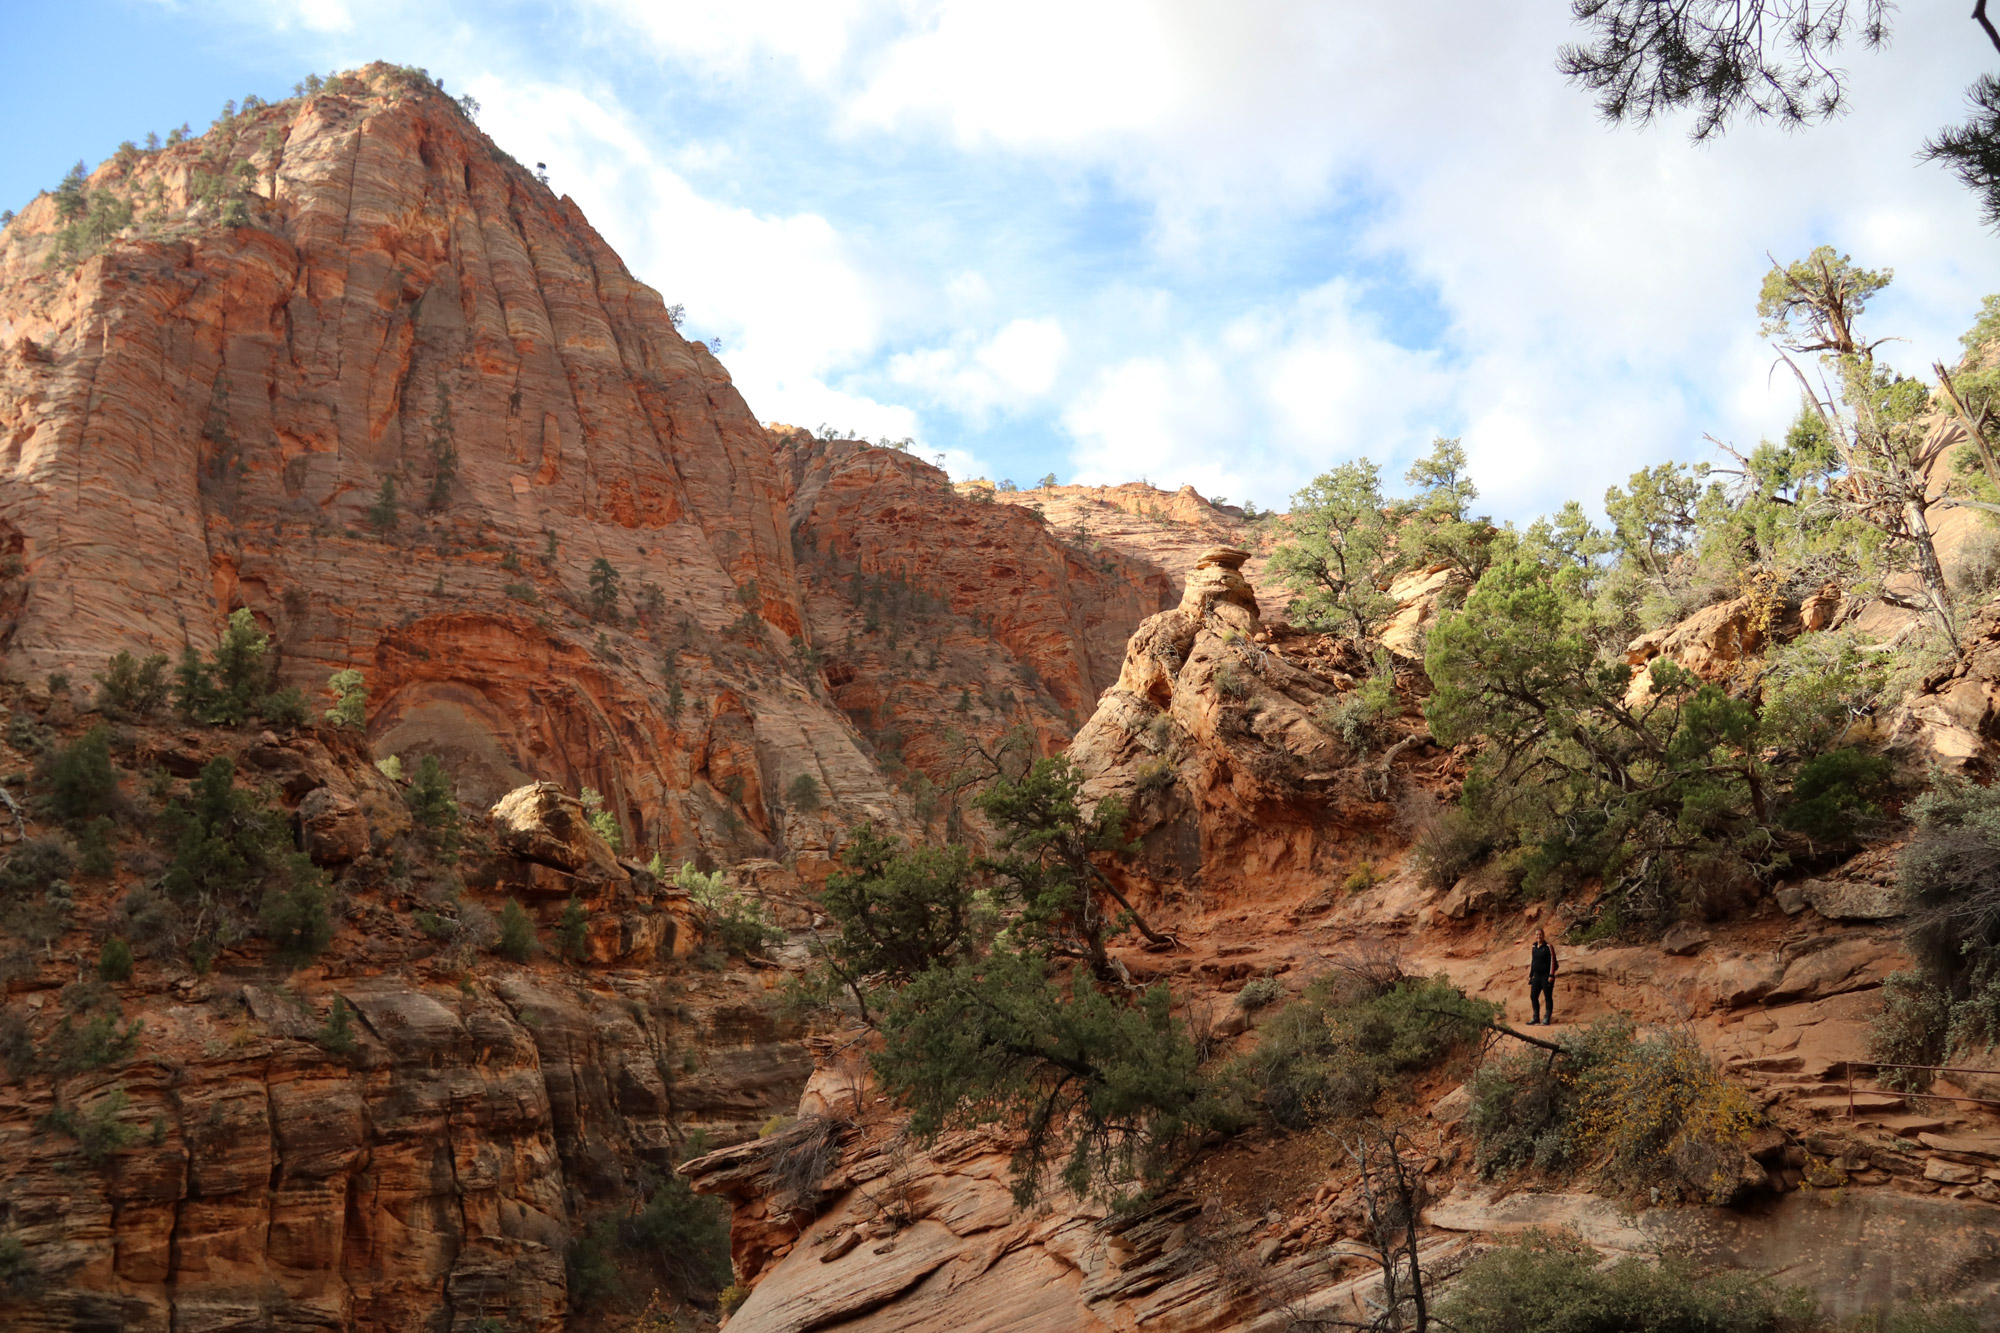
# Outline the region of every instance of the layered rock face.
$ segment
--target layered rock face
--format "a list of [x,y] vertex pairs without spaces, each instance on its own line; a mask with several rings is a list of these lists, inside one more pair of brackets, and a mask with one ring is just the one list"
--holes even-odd
[[[461,892],[438,870],[410,879],[403,795],[348,732],[303,732],[284,739],[142,727],[127,729],[120,756],[134,765],[187,774],[220,754],[297,815],[308,851],[336,874],[335,931],[328,951],[304,969],[277,968],[261,939],[227,948],[207,973],[192,972],[161,927],[138,932],[122,919],[134,881],[78,876],[60,931],[41,948],[8,939],[4,961],[8,1076],[0,1093],[0,1224],[17,1257],[0,1302],[5,1327],[23,1330],[305,1328],[393,1331],[501,1326],[548,1333],[570,1326],[566,1246],[597,1216],[627,1207],[646,1167],[666,1170],[693,1134],[735,1142],[796,1101],[811,1062],[775,1009],[772,973],[691,966],[699,925],[687,899],[612,856],[571,797],[547,787],[525,787],[495,808],[490,840],[476,827]],[[566,901],[586,908],[589,926],[573,966],[545,956],[520,966],[485,955],[475,928],[513,895],[548,939]],[[130,1050],[58,1056],[86,1008],[110,1005]],[[138,966],[115,985],[80,980],[102,934],[131,933]]]
[[1086,553],[1024,508],[980,502],[955,493],[943,472],[908,454],[795,433],[785,436],[781,456],[792,480],[792,531],[808,620],[832,701],[872,740],[884,761],[944,780],[954,764],[946,738],[955,731],[988,743],[1010,727],[1027,726],[1046,750],[1060,749],[1116,679],[1131,629],[1176,597],[1171,578],[1161,567],[1115,550]]
[[[759,425],[712,354],[680,336],[659,293],[634,278],[578,211],[497,149],[436,90],[375,65],[330,92],[246,111],[187,144],[105,163],[86,190],[135,204],[139,221],[79,263],[58,257],[58,201],[42,196],[7,229],[0,259],[0,611],[7,664],[33,679],[60,669],[81,682],[113,653],[209,648],[226,613],[247,606],[284,647],[286,679],[314,691],[332,669],[358,667],[369,677],[371,734],[381,752],[442,756],[467,800],[483,805],[531,778],[602,791],[629,844],[718,861],[823,853],[834,831],[856,817],[903,825],[910,773],[946,776],[934,753],[880,754],[871,737],[1027,725],[1053,748],[1090,712],[1131,628],[1173,596],[1157,569],[1114,555],[1087,561],[1021,512],[957,501],[936,473],[893,451],[777,439]],[[913,660],[911,636],[876,635],[853,575],[919,588],[944,603],[958,623]],[[982,716],[956,717],[956,691],[913,699],[939,652],[958,662]],[[250,172],[250,189],[225,204],[212,183]],[[785,795],[808,776],[820,795],[816,812]]]

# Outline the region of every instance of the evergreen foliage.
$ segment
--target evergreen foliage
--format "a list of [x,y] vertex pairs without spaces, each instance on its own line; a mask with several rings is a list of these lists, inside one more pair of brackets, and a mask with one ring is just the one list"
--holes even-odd
[[1434,1066],[1455,1050],[1476,1039],[1498,1012],[1498,1006],[1469,999],[1443,976],[1419,979],[1341,970],[1315,982],[1304,994],[1265,1023],[1257,1049],[1240,1063],[1240,1070],[1266,1114],[1283,1127],[1299,1129],[1321,1121],[1368,1114],[1385,1087],[1405,1076]]
[[41,804],[48,813],[71,828],[80,828],[96,818],[110,814],[117,808],[119,776],[111,762],[109,731],[101,725],[90,728],[83,736],[49,755],[40,767]]
[[300,963],[319,953],[331,940],[330,893],[323,874],[303,855],[292,850],[287,821],[252,792],[236,787],[234,762],[225,755],[206,764],[185,795],[170,800],[159,821],[172,855],[160,885],[179,908],[188,935],[190,956],[202,963],[247,934],[252,911],[287,962]]
[[365,729],[366,721],[367,693],[364,674],[357,669],[347,668],[332,673],[327,680],[327,689],[334,697],[334,704],[324,712],[324,718],[336,726],[360,730]]
[[[1888,1004],[1875,1029],[1872,1055],[1896,1063],[1937,1063],[1956,1054],[1991,1048],[2000,1038],[2000,790],[1939,773],[1932,790],[1912,804],[1917,829],[1900,857],[1900,883],[1910,915],[1905,937],[1916,971],[1891,978]],[[1928,1085],[1921,1076],[1907,1082]]]
[[457,852],[462,832],[462,817],[450,776],[436,756],[427,754],[420,759],[404,797],[413,821],[433,850],[442,856],[450,857]]
[[558,923],[555,936],[558,955],[572,962],[584,962],[588,956],[588,930],[589,914],[581,902],[573,896],[567,902]]
[[271,693],[273,664],[267,657],[271,641],[258,627],[252,613],[245,608],[233,612],[213,654],[205,661],[192,646],[185,648],[175,674],[174,705],[184,719],[209,725],[243,726],[256,716],[276,721],[275,715],[300,716],[303,702],[282,692]]
[[153,654],[141,661],[126,650],[122,650],[110,660],[104,673],[95,676],[99,687],[98,700],[100,708],[112,716],[139,719],[157,712],[167,701],[169,690],[166,674],[168,659],[165,654]]
[[599,556],[593,562],[588,576],[589,596],[593,619],[617,619],[621,577],[616,568],[605,557]]
[[539,947],[539,940],[532,921],[516,899],[509,896],[500,914],[498,939],[494,947],[500,955],[516,963],[526,963]]
[[874,1063],[883,1084],[911,1110],[911,1131],[923,1140],[953,1126],[1004,1123],[1022,1134],[1013,1161],[1017,1202],[1032,1201],[1059,1160],[1061,1183],[1076,1192],[1114,1193],[1162,1178],[1187,1140],[1237,1122],[1230,1106],[1197,1072],[1198,1054],[1185,1026],[1171,1016],[1171,995],[1163,985],[1148,989],[1136,1004],[1098,990],[1084,969],[1073,970],[1067,984],[1050,973],[1049,963],[1035,956],[997,950],[980,959],[924,971],[905,986],[881,1018],[884,1044]]
[[104,941],[100,949],[98,973],[101,980],[113,983],[121,983],[130,981],[134,966],[134,958],[129,944],[120,936],[111,936]]
[[1812,1305],[1803,1295],[1774,1290],[1754,1274],[1727,1271],[1706,1274],[1683,1259],[1649,1260],[1625,1257],[1606,1266],[1596,1251],[1575,1236],[1530,1233],[1520,1240],[1491,1248],[1472,1260],[1445,1292],[1436,1309],[1440,1325],[1485,1333],[1688,1333],[1808,1333],[1821,1326]]
[[587,786],[581,789],[579,800],[585,809],[588,821],[593,830],[605,841],[614,853],[622,850],[622,832],[615,815],[605,808],[602,794]]

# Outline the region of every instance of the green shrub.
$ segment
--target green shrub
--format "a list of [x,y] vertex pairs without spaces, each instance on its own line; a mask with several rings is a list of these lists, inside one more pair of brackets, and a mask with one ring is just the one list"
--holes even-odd
[[588,820],[592,828],[609,846],[614,853],[622,851],[622,834],[615,815],[605,809],[602,795],[593,788],[587,786],[581,789],[579,798],[587,813]]
[[445,857],[456,853],[460,840],[462,819],[450,776],[435,755],[425,755],[419,762],[404,798],[414,822],[435,851]]
[[1251,686],[1242,668],[1234,660],[1225,660],[1216,666],[1213,675],[1214,684],[1219,694],[1226,699],[1241,701],[1251,694]]
[[1882,654],[1862,654],[1854,637],[1846,632],[1803,634],[1789,644],[1768,653],[1762,682],[1763,703],[1759,729],[1769,742],[1809,758],[1837,746],[1859,717],[1866,716],[1881,696],[1890,672]]
[[359,730],[366,728],[367,691],[364,674],[359,670],[348,668],[333,673],[328,677],[326,689],[334,696],[333,706],[324,711],[324,718],[336,726]]
[[516,899],[509,897],[501,912],[498,938],[495,948],[500,955],[516,963],[525,963],[540,946],[533,922]]
[[642,1170],[641,1179],[647,1197],[640,1211],[620,1221],[616,1234],[620,1244],[648,1263],[651,1271],[666,1279],[679,1293],[706,1295],[724,1286],[731,1278],[729,1211],[721,1199],[695,1194],[686,1179],[676,1173]]
[[63,1134],[76,1141],[86,1160],[93,1165],[100,1165],[113,1155],[139,1141],[143,1132],[119,1118],[129,1106],[129,1098],[122,1087],[115,1087],[88,1109],[59,1107],[45,1115],[38,1123],[38,1128]]
[[1881,810],[1870,798],[1879,794],[1886,785],[1893,769],[1888,759],[1853,749],[1838,749],[1814,756],[1802,765],[1794,778],[1791,804],[1780,815],[1783,826],[1804,834],[1816,844],[1836,849],[1854,846],[1881,823]]
[[1401,708],[1395,694],[1393,671],[1381,668],[1353,689],[1323,701],[1314,711],[1313,720],[1323,730],[1336,737],[1355,755],[1364,755],[1379,747],[1387,737],[1387,723],[1399,715]]
[[80,1025],[74,1016],[65,1014],[49,1041],[49,1060],[55,1071],[63,1073],[87,1072],[130,1061],[136,1050],[144,1027],[143,1020],[135,1020],[120,1030],[115,1012],[102,1010],[86,1015]]
[[560,956],[573,962],[584,962],[588,956],[588,928],[589,914],[581,902],[573,896],[566,903],[555,933],[557,951]]
[[101,945],[98,972],[101,979],[107,982],[122,983],[130,980],[134,967],[134,959],[130,946],[121,936],[110,936]]
[[1283,984],[1275,977],[1264,977],[1250,981],[1239,990],[1234,999],[1235,1006],[1250,1012],[1267,1007],[1283,997]]
[[1900,882],[1909,913],[1906,942],[1922,981],[1945,997],[1950,1009],[1944,1041],[1947,1053],[1990,1046],[2000,1039],[2000,787],[1984,787],[1942,774],[1934,779],[1933,789],[1913,803],[1917,827],[1900,858]]
[[342,997],[336,995],[333,1000],[327,1022],[319,1029],[315,1039],[318,1045],[332,1054],[343,1056],[351,1054],[357,1046],[357,1037],[351,1016],[351,1010]]
[[1477,1035],[1498,1014],[1498,1005],[1469,999],[1444,976],[1416,979],[1343,971],[1314,982],[1302,996],[1265,1022],[1259,1045],[1239,1065],[1266,1113],[1286,1128],[1302,1128],[1318,1120],[1367,1114],[1390,1081],[1434,1066]]
[[813,813],[818,811],[822,805],[820,783],[813,774],[801,773],[791,781],[787,789],[788,801],[794,809],[801,813]]
[[169,691],[166,676],[168,657],[163,654],[149,655],[142,663],[128,651],[122,650],[110,660],[104,673],[96,676],[99,687],[99,707],[113,716],[142,718],[157,712],[167,701]]
[[1060,1161],[1060,1180],[1074,1193],[1116,1198],[1164,1178],[1203,1134],[1239,1127],[1234,1102],[1200,1073],[1198,1051],[1186,1025],[1172,1014],[1173,996],[1164,984],[1151,987],[1135,1002],[1099,989],[1081,966],[1060,980],[1041,958],[997,949],[984,957],[922,972],[891,996],[880,1021],[884,1045],[872,1061],[885,1089],[909,1107],[911,1132],[926,1143],[945,1129],[1007,1123],[1020,1133],[1012,1165],[1016,1200],[1025,1205],[1038,1195],[1051,1168]]
[[118,801],[119,774],[110,761],[109,731],[100,725],[56,752],[43,764],[39,779],[44,789],[42,805],[52,816],[73,828],[99,816],[111,815]]
[[[1869,1027],[1868,1057],[1894,1065],[1935,1066],[1949,1062],[1953,1005],[1950,993],[1917,973],[1899,970],[1886,979],[1882,989],[1883,1010]],[[1877,1077],[1884,1085],[1911,1091],[1927,1091],[1933,1078],[1923,1069],[1882,1069]]]
[[1983,1326],[1978,1313],[1965,1307],[1930,1301],[1918,1301],[1901,1305],[1881,1316],[1854,1326],[1853,1333],[1979,1333]]
[[42,1276],[38,1265],[17,1236],[0,1236],[0,1291],[16,1299],[32,1298],[42,1288]]
[[310,716],[310,710],[303,693],[297,686],[288,686],[266,695],[261,702],[258,710],[261,717],[271,725],[289,730],[295,730],[306,725]]
[[73,862],[68,849],[60,839],[52,837],[31,838],[20,844],[0,867],[0,897],[15,898],[44,892],[53,884],[62,880],[73,871]]
[[570,1241],[565,1252],[567,1291],[571,1311],[581,1314],[591,1313],[621,1295],[625,1291],[624,1277],[608,1252],[616,1230],[609,1221],[598,1223]]
[[296,717],[302,722],[303,700],[294,689],[270,694],[272,663],[268,658],[270,640],[258,627],[252,613],[245,607],[232,613],[212,655],[206,660],[191,646],[184,649],[178,666],[173,696],[176,709],[187,720],[208,725],[243,726],[254,717]]
[[726,883],[724,873],[719,870],[705,874],[685,862],[675,876],[675,882],[705,914],[704,932],[725,954],[735,957],[761,956],[768,945],[783,937],[766,919],[759,903]]
[[1754,1274],[1731,1272],[1705,1274],[1684,1261],[1623,1258],[1605,1268],[1594,1250],[1576,1238],[1530,1234],[1519,1242],[1497,1246],[1472,1260],[1446,1290],[1436,1309],[1441,1323],[1477,1333],[1735,1333],[1808,1333],[1818,1322],[1810,1302],[1799,1294],[1775,1292]]
[[265,934],[273,941],[279,959],[291,966],[301,966],[325,950],[331,942],[335,931],[329,908],[331,892],[325,877],[304,855],[288,857],[280,881],[266,889],[258,914]]
[[620,573],[606,558],[600,556],[594,560],[588,575],[589,599],[593,619],[616,619],[620,593]]
[[107,816],[100,816],[85,823],[77,832],[78,866],[83,874],[100,878],[110,876],[116,869],[113,821]]
[[1607,1182],[1625,1189],[1672,1186],[1712,1201],[1725,1201],[1737,1192],[1746,1166],[1748,1133],[1763,1117],[1743,1088],[1725,1079],[1689,1035],[1676,1031],[1641,1034],[1626,1018],[1608,1017],[1560,1039],[1564,1050],[1554,1057],[1534,1050],[1487,1063],[1473,1082],[1468,1124],[1477,1145],[1477,1163],[1489,1175],[1530,1168],[1555,1175],[1595,1161]]

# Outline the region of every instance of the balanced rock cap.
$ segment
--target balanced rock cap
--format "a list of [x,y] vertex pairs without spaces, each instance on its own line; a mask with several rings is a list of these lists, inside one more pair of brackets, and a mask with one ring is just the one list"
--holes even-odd
[[1219,547],[1205,552],[1197,561],[1196,568],[1217,567],[1238,571],[1251,557],[1251,553],[1237,548]]

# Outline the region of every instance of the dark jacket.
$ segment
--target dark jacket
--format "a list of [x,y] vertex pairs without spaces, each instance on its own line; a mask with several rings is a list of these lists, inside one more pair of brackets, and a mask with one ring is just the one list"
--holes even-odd
[[1538,942],[1531,948],[1530,981],[1547,981],[1552,979],[1557,969],[1556,957],[1552,945],[1545,942]]

